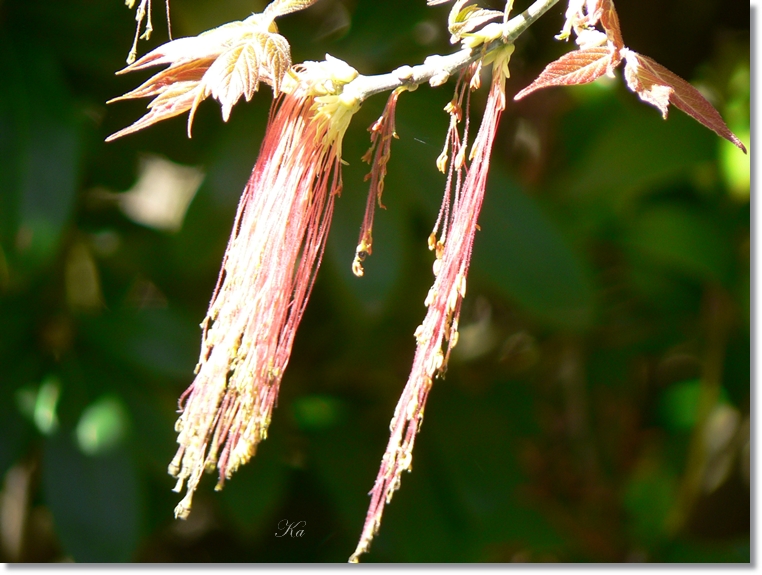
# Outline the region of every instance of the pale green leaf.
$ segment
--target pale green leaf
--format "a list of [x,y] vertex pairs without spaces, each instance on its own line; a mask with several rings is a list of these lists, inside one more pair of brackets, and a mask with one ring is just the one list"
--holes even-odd
[[264,15],[274,18],[287,14],[299,11],[311,6],[317,2],[317,0],[274,0],[265,8]]

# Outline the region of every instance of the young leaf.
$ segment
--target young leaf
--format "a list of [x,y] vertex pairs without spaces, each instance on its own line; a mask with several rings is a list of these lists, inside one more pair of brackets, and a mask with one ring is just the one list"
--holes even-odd
[[599,20],[607,34],[609,41],[615,46],[617,50],[622,50],[624,47],[618,16],[612,0],[599,0],[600,12]]
[[[108,137],[106,141],[110,141],[189,110],[188,131],[189,136],[195,111],[200,103],[210,95],[220,102],[224,121],[228,120],[232,108],[242,96],[249,101],[262,81],[269,83],[277,96],[283,78],[291,65],[290,48],[285,38],[276,33],[272,18],[267,15],[254,14],[245,20],[227,24],[193,37],[177,39],[159,47],[118,73],[124,73],[169,63],[169,67],[155,75],[138,88],[109,102],[145,97],[156,97],[148,106],[149,112],[132,125]],[[292,4],[278,3],[284,11]]]
[[689,83],[653,60],[625,48],[622,53],[626,60],[625,77],[629,88],[638,94],[641,99],[655,106],[661,111],[663,118],[667,119],[669,104],[672,104],[741,149],[744,153],[748,153],[745,146],[729,129],[716,109]]
[[474,6],[469,6],[458,14],[456,19],[450,21],[449,28],[451,35],[450,42],[454,44],[460,41],[463,37],[490,22],[503,16],[503,12],[493,10],[481,9]]
[[131,95],[142,92],[160,93],[148,106],[149,112],[131,125],[109,136],[105,141],[109,142],[126,135],[133,133],[150,126],[158,122],[181,114],[191,109],[197,101],[200,92],[198,81],[175,81],[170,84],[158,88],[142,86],[136,90],[121,97],[109,101],[109,103],[120,100],[143,96]]
[[539,89],[554,86],[563,86],[584,84],[592,82],[607,72],[612,63],[612,52],[608,47],[601,46],[577,50],[566,54],[557,60],[549,64],[534,81],[515,96],[513,100],[518,100]]
[[272,84],[275,93],[279,92],[281,79],[290,65],[289,45],[281,35],[267,33],[254,33],[250,40],[234,45],[216,59],[202,79],[205,90],[203,98],[210,94],[221,103],[223,119],[227,121],[233,107],[242,95],[249,102],[262,80]]
[[263,14],[273,19],[283,15],[299,11],[308,7],[309,7],[317,2],[317,0],[273,0],[266,8]]

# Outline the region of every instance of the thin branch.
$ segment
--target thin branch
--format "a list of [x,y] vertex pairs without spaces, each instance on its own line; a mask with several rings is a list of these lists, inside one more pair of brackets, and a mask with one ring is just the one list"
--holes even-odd
[[361,101],[379,93],[393,90],[400,87],[414,88],[423,83],[434,81],[434,85],[442,84],[449,78],[480,58],[485,53],[503,44],[508,44],[514,41],[559,0],[536,0],[529,8],[506,23],[502,37],[485,46],[474,49],[465,46],[459,51],[446,56],[434,55],[427,57],[423,64],[415,66],[403,66],[389,73],[371,76],[360,75],[345,87],[345,91],[352,90]]

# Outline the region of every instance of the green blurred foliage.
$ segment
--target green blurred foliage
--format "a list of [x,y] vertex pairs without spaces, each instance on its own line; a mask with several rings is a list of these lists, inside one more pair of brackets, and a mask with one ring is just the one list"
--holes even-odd
[[[135,20],[121,1],[0,1],[0,361],[0,552],[4,561],[97,561],[341,562],[349,558],[360,532],[394,407],[410,366],[433,261],[426,247],[445,183],[433,164],[443,144],[451,85],[401,95],[384,200],[374,228],[374,251],[360,280],[350,270],[365,200],[367,131],[384,106],[382,95],[369,100],[357,115],[346,137],[344,183],[319,277],[300,330],[267,441],[218,494],[211,478],[202,482],[187,522],[171,518],[178,497],[166,469],[174,451],[177,398],[192,380],[204,317],[240,193],[255,160],[271,100],[265,89],[223,123],[215,103],[201,105],[190,141],[181,117],[107,145],[103,139],[141,116],[145,101],[104,105],[147,76],[114,76],[128,54]],[[666,121],[624,88],[620,79],[577,88],[544,90],[506,110],[496,144],[461,322],[461,336],[446,377],[434,385],[410,473],[393,499],[367,561],[410,562],[604,561],[749,562],[750,216],[750,159],[676,110]],[[703,88],[744,143],[749,144],[749,23],[745,6],[716,1],[619,1],[625,40]],[[363,73],[379,73],[451,50],[444,29],[447,7],[427,8],[423,0],[324,0],[279,22],[298,62],[328,53],[347,60]],[[143,160],[158,157],[201,170],[205,177],[176,231],[164,231],[129,218],[126,206]],[[518,41],[508,92],[516,93],[569,46],[551,40],[563,24],[561,3]],[[183,0],[172,3],[174,36],[191,35],[262,8],[263,2]],[[154,1],[154,36],[138,45],[142,54],[167,39],[162,5]],[[274,537],[280,521],[306,521],[304,538]],[[475,119],[485,99],[483,90],[472,97]]]

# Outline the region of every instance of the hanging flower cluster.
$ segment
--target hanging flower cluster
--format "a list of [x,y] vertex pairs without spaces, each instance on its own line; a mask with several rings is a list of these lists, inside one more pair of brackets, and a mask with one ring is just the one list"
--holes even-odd
[[283,374],[289,360],[293,341],[319,267],[332,214],[334,199],[341,191],[341,141],[352,115],[359,107],[359,102],[340,89],[358,73],[340,60],[332,59],[322,63],[308,62],[296,67],[275,107],[255,166],[242,196],[216,288],[203,325],[202,349],[194,382],[181,399],[182,414],[176,425],[180,447],[170,466],[170,473],[178,478],[176,492],[187,482],[187,494],[174,511],[177,517],[186,517],[190,510],[192,496],[204,470],[219,470],[218,487],[255,453],[258,443],[265,438]]
[[[271,86],[276,97],[258,159],[242,195],[216,287],[202,329],[202,347],[194,381],[180,399],[180,416],[176,424],[179,448],[168,469],[177,480],[175,491],[187,491],[174,513],[182,519],[189,514],[194,493],[204,472],[218,472],[217,489],[251,458],[266,435],[296,333],[320,265],[336,197],[341,193],[342,141],[350,121],[366,97],[384,89],[360,91],[362,77],[351,66],[335,58],[292,66],[288,41],[277,33],[274,18],[310,6],[317,0],[275,0],[263,12],[194,37],[170,41],[127,67],[124,72],[169,64],[141,86],[116,100],[153,96],[147,115],[112,136],[112,140],[188,110],[188,132],[198,103],[210,96],[220,101],[224,120],[242,96],[248,101],[263,81]],[[458,323],[499,119],[506,105],[505,86],[515,37],[559,0],[538,0],[516,19],[508,20],[513,1],[507,1],[504,11],[488,10],[456,0],[447,21],[452,43],[462,43],[461,51],[445,63],[446,57],[432,57],[416,69],[405,66],[384,77],[380,83],[393,91],[379,120],[370,127],[372,147],[363,159],[371,164],[369,197],[352,268],[356,276],[363,276],[362,262],[371,254],[374,208],[381,200],[392,141],[396,137],[394,117],[399,95],[426,81],[437,87],[458,73],[454,99],[445,108],[451,119],[443,151],[435,165],[447,176],[442,206],[428,244],[434,253],[433,284],[425,300],[427,314],[415,332],[416,348],[413,365],[390,424],[390,437],[374,486],[360,541],[349,561],[358,561],[379,529],[384,508],[400,485],[402,472],[411,470],[414,443],[421,426],[427,397],[435,379],[445,373],[450,353],[458,341]],[[670,102],[745,150],[711,105],[689,84],[651,60],[625,48],[612,0],[570,0],[560,39],[575,34],[579,48],[549,65],[516,99],[543,87],[589,83],[626,61],[625,75],[629,87],[666,114]],[[480,71],[491,64],[492,78],[487,103],[474,142],[469,144],[469,94],[480,87]],[[432,6],[449,0],[427,0]]]
[[[371,501],[360,541],[350,560],[357,563],[361,554],[368,550],[372,539],[380,525],[385,504],[390,502],[394,492],[400,485],[402,472],[410,470],[415,439],[422,423],[426,400],[435,378],[445,373],[450,352],[458,342],[458,322],[462,301],[466,293],[467,277],[477,225],[486,187],[491,152],[501,113],[505,107],[505,80],[508,76],[508,62],[515,46],[510,44],[492,52],[484,61],[493,63],[492,83],[481,125],[471,149],[469,167],[465,161],[467,146],[467,121],[463,138],[459,137],[457,128],[463,115],[464,93],[467,102],[469,88],[478,86],[478,73],[482,62],[478,62],[463,74],[456,88],[456,96],[445,109],[450,113],[452,120],[447,142],[453,159],[450,163],[445,194],[437,223],[429,239],[429,248],[436,253],[433,269],[435,278],[424,302],[428,310],[423,322],[415,331],[417,346],[409,378],[396,407],[390,426],[391,435],[371,495]],[[447,161],[444,152],[439,161],[440,168],[444,168]]]

